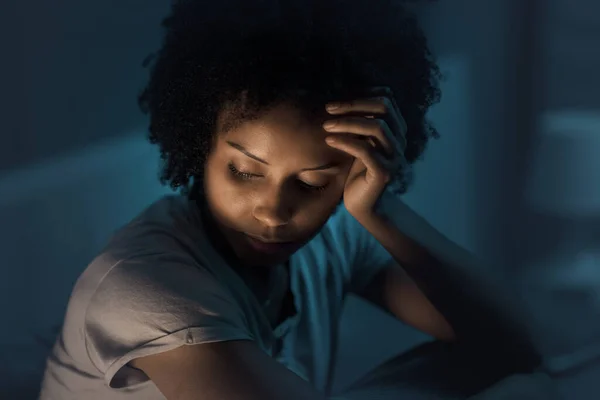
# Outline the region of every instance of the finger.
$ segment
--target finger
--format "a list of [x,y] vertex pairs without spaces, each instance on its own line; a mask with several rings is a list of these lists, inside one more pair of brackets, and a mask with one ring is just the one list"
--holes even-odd
[[363,140],[346,136],[335,135],[327,137],[326,141],[330,146],[342,151],[358,159],[364,164],[367,169],[367,175],[368,179],[374,179],[383,183],[389,182],[391,175],[390,171],[387,167],[386,162],[378,157],[372,146],[367,143]]
[[374,138],[376,142],[375,146],[379,148],[385,156],[394,156],[396,149],[390,139],[393,135],[386,121],[381,119],[360,117],[348,117],[344,118],[340,118],[327,121],[323,124],[323,128],[327,131],[333,133],[348,133],[363,136],[367,138]]
[[394,100],[393,96],[382,96],[378,97],[366,98],[343,102],[336,102],[327,104],[326,108],[329,114],[336,115],[340,115],[353,113],[384,116],[389,120],[389,124],[392,132],[397,132],[397,135],[401,141],[401,147],[403,150],[406,146],[405,135],[407,131],[407,125],[399,109]]
[[[384,101],[389,110],[388,113],[391,117],[393,119],[392,124],[393,129],[399,133],[397,138],[402,142],[400,144],[402,151],[406,148],[407,143],[406,141],[407,125],[405,120],[397,103],[395,96],[390,88],[386,86],[372,87],[370,93],[384,97]],[[382,98],[380,97],[376,97],[375,100]]]
[[393,105],[393,106],[396,110],[396,111],[400,112],[400,108],[398,107],[396,99],[394,94],[391,88],[387,86],[377,86],[369,89],[368,93],[375,96],[383,96],[389,98]]
[[326,106],[328,112],[333,115],[337,115],[351,113],[359,113],[381,115],[389,114],[395,112],[394,105],[391,99],[385,96],[380,96],[378,97],[370,97],[357,99],[349,101],[328,103]]
[[[398,112],[401,111],[397,104],[394,94],[390,87],[386,86],[376,86],[365,89],[367,90],[364,93],[365,97],[372,100],[377,101],[382,98],[385,98],[391,102],[390,106]],[[342,103],[334,103],[339,105]],[[332,110],[333,110],[337,107],[333,107]]]

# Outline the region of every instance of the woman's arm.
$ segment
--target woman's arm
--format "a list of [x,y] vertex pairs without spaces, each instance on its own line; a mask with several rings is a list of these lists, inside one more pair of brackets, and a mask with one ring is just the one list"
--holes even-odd
[[517,300],[509,292],[510,285],[504,285],[502,273],[485,268],[473,255],[444,236],[406,205],[399,197],[389,193],[383,193],[376,212],[355,215],[356,219],[387,249],[401,268],[389,269],[373,282],[368,291],[372,294],[377,291],[386,308],[410,324],[439,338],[456,339],[467,344],[492,350],[497,349],[499,353],[508,353],[512,350],[519,350],[515,363],[537,364],[538,358],[532,352],[533,347],[522,329]]
[[326,400],[323,396],[314,389],[305,381],[271,358],[250,341],[229,341],[225,342],[190,345],[185,345],[173,350],[137,359],[131,362],[132,366],[141,370],[149,377],[168,400],[299,400]]
[[356,294],[394,316],[403,322],[442,341],[452,342],[456,339],[456,335],[452,327],[443,315],[431,302],[411,277],[393,260],[389,265],[383,268],[368,284],[362,291]]
[[[404,204],[399,197],[390,193],[390,184],[401,184],[410,173],[410,167],[405,155],[407,147],[406,135],[408,127],[389,88],[372,88],[374,97],[327,105],[328,112],[335,118],[326,122],[323,127],[329,134],[325,141],[332,147],[346,153],[354,158],[344,188],[343,199],[346,209],[358,221],[389,251],[396,261],[407,273],[431,303],[449,322],[458,341],[475,345],[481,344],[486,349],[496,349],[498,353],[506,354],[512,348],[518,347],[521,353],[532,354],[532,349],[518,316],[515,298],[508,293],[509,285],[504,285],[502,273],[488,269],[483,269],[480,263],[467,251],[446,238]],[[400,303],[400,289],[389,295]],[[353,114],[363,115],[357,119]]]

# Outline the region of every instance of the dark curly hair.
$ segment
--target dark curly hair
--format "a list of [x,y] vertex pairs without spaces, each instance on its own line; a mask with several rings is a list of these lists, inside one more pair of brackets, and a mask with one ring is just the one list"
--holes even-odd
[[[330,101],[355,98],[368,87],[387,86],[391,89],[408,126],[405,156],[411,164],[421,156],[430,137],[437,137],[438,133],[426,118],[427,109],[440,99],[439,81],[440,73],[414,15],[400,1],[382,0],[178,0],[173,2],[172,13],[162,22],[166,32],[161,49],[147,59],[145,65],[151,67],[151,76],[139,99],[141,110],[150,115],[149,141],[159,146],[163,163],[161,182],[188,193],[192,183],[201,182],[206,158],[212,146],[217,117],[225,104],[240,104],[240,94],[246,94],[242,105],[228,117],[228,126],[260,116],[261,112],[284,102],[292,103],[309,116]],[[410,180],[410,175],[399,172],[400,192],[405,192]]]

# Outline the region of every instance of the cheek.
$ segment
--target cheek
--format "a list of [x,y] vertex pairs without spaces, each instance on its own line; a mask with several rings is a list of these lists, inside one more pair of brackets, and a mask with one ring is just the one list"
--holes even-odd
[[215,168],[207,169],[207,173],[205,176],[205,188],[204,186],[206,201],[214,216],[222,223],[229,226],[235,225],[234,222],[240,220],[244,215],[248,215],[252,205],[251,196],[247,190],[242,190],[241,186],[234,182],[232,177],[226,171],[222,172]]

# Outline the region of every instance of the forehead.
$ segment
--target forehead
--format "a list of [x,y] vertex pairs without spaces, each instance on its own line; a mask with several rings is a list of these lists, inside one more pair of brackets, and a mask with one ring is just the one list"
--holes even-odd
[[238,124],[232,129],[220,135],[220,141],[231,141],[236,142],[257,155],[270,159],[311,162],[328,161],[336,157],[338,152],[327,145],[324,140],[327,134],[322,128],[322,124],[328,117],[325,111],[319,114],[309,117],[298,109],[290,105],[283,104],[273,108],[262,114],[258,118]]

